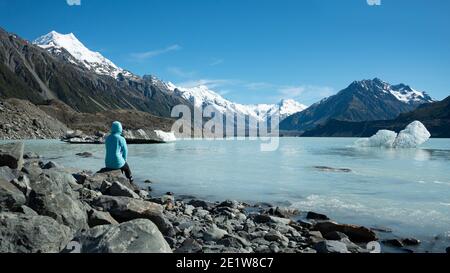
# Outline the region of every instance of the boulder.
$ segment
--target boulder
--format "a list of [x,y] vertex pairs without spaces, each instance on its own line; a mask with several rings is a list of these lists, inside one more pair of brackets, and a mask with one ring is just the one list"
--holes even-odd
[[314,230],[319,230],[322,234],[326,234],[331,232],[336,231],[346,234],[350,239],[351,241],[359,243],[364,243],[373,241],[377,241],[378,239],[375,233],[370,229],[362,226],[343,224],[339,224],[335,222],[331,221],[322,221],[324,222],[319,222],[314,225]]
[[221,239],[226,235],[228,234],[228,232],[224,230],[219,228],[214,224],[213,223],[203,234],[203,239],[206,241],[217,241]]
[[69,228],[60,224],[50,217],[34,215],[17,214],[7,213],[0,213],[0,253],[55,253],[60,252],[71,239],[73,235]]
[[206,210],[210,210],[213,206],[213,204],[202,200],[193,199],[188,202],[188,204],[193,206],[197,208],[198,207],[200,207]]
[[337,231],[332,231],[332,232],[325,234],[323,237],[328,240],[334,240],[339,241],[343,239],[347,238],[349,237],[345,234],[341,232]]
[[278,231],[274,230],[270,231],[264,236],[264,239],[270,242],[287,242],[289,241],[288,238],[283,235]]
[[22,206],[18,208],[15,212],[25,214],[25,215],[36,216],[39,214],[32,209],[25,205],[22,205]]
[[285,208],[277,207],[272,207],[266,212],[270,215],[282,218],[290,218],[296,216],[300,213],[300,211],[296,209]]
[[7,166],[12,169],[16,169],[21,170],[23,166],[23,162],[24,144],[23,142],[18,142],[16,143],[12,143],[4,144],[0,145],[0,166]]
[[93,156],[93,154],[88,152],[84,152],[80,153],[77,153],[76,155],[83,158],[89,158]]
[[330,220],[326,215],[318,213],[313,212],[309,211],[311,212],[308,212],[306,217],[307,219],[318,220]]
[[36,180],[32,180],[31,183],[32,190],[29,197],[29,206],[41,215],[45,215],[55,219],[60,223],[68,226],[77,232],[87,228],[87,215],[84,206],[78,198],[80,196],[71,188],[70,184],[77,183],[71,174],[58,171],[49,170],[45,170]]
[[13,170],[7,166],[4,166],[0,167],[0,179],[6,180],[7,181],[11,181],[16,178],[17,178],[18,174],[17,170]]
[[17,179],[14,179],[10,182],[15,186],[27,197],[28,197],[31,191],[30,181],[27,175],[23,174],[24,175],[20,175]]
[[26,152],[23,156],[23,158],[27,160],[34,159],[39,159],[40,157],[41,156],[33,152]]
[[404,247],[404,245],[402,241],[398,239],[386,239],[388,240],[383,240],[382,243],[389,246],[396,247]]
[[13,211],[26,203],[26,199],[23,193],[16,187],[11,183],[2,179],[0,179],[0,211]]
[[336,241],[330,241],[327,240],[316,243],[313,248],[319,253],[350,253],[347,248],[346,244],[342,242]]
[[191,238],[188,238],[184,240],[182,244],[179,248],[175,250],[175,253],[198,253],[202,251],[202,245],[200,244],[195,240]]
[[121,196],[128,197],[136,199],[139,199],[140,197],[139,195],[132,190],[125,186],[119,182],[116,181],[112,183],[112,184],[108,189],[103,192],[105,195],[116,196]]
[[415,246],[421,244],[421,241],[415,238],[405,238],[401,240],[404,245],[411,246]]
[[[114,182],[118,182],[125,186],[126,187],[134,191],[137,190],[141,190],[134,184],[130,183],[126,177],[122,174],[120,170],[110,171],[103,169],[98,172],[94,174],[87,177],[84,182],[83,185],[88,188],[92,190],[101,191],[103,182],[107,182],[111,184]],[[102,190],[106,190],[105,188]]]
[[147,219],[137,219],[117,225],[99,226],[91,229],[76,239],[82,246],[81,251],[83,253],[171,253],[172,251],[170,247],[157,227],[153,222]]
[[163,208],[161,205],[147,201],[125,197],[104,196],[95,199],[92,203],[93,206],[99,207],[108,212],[117,220],[120,222],[124,222],[136,219],[149,219],[155,223],[164,235],[169,235],[174,232],[172,225],[166,218],[163,213]]
[[54,169],[52,168],[57,169],[62,168],[62,166],[57,163],[53,161],[50,161],[46,163],[42,168],[43,169]]
[[88,223],[91,228],[96,226],[105,225],[114,225],[119,224],[111,215],[110,213],[106,212],[98,211],[93,209],[88,212]]

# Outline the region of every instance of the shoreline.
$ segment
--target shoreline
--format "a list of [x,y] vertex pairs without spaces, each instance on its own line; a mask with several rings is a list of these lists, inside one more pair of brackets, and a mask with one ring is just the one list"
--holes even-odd
[[[57,252],[64,251],[68,243],[74,241],[82,244],[81,252],[160,252],[190,253],[195,252],[216,253],[366,253],[381,249],[368,249],[366,244],[379,241],[377,231],[361,226],[342,224],[332,221],[325,215],[308,211],[302,212],[289,208],[273,206],[269,204],[247,204],[236,201],[211,202],[186,196],[175,197],[172,193],[161,196],[154,196],[134,184],[130,184],[119,172],[97,173],[62,167],[53,162],[42,162],[38,155],[29,153],[21,156],[24,160],[20,171],[4,167],[3,177],[9,171],[11,182],[2,182],[2,189],[13,184],[19,191],[9,189],[10,199],[15,201],[7,204],[1,204],[0,222],[6,226],[14,224],[21,226],[25,229],[28,222],[41,221],[55,221],[60,230],[49,232],[49,236],[60,238],[58,246],[54,246],[49,252]],[[122,241],[119,249],[115,241],[107,237],[109,231],[116,229],[121,230],[124,225],[135,230],[137,238],[145,238],[149,235],[141,227],[154,224],[161,233],[157,242],[162,246],[157,249],[149,248],[145,242],[139,242],[140,248]],[[25,234],[10,233],[1,239],[7,243],[9,239],[24,236],[29,239],[29,245],[18,249],[11,243],[7,252],[34,252],[42,250],[30,236]],[[403,238],[384,242],[404,252],[412,252],[407,248],[421,244],[418,240],[411,238]],[[106,245],[101,247],[92,243],[100,240]],[[69,207],[59,206],[65,202],[73,205]],[[301,219],[297,217],[302,213],[307,215]],[[144,223],[134,223],[143,220],[149,221]],[[126,233],[120,240],[126,240]],[[151,241],[156,238],[146,238]]]

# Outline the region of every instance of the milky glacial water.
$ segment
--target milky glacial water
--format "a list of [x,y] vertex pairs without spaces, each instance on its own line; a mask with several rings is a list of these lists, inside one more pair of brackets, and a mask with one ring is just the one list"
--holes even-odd
[[[266,202],[324,213],[340,222],[360,224],[372,227],[387,227],[393,230],[392,234],[379,234],[387,239],[396,236],[412,236],[424,241],[419,250],[444,251],[446,246],[450,246],[450,139],[432,139],[418,149],[407,149],[359,148],[352,146],[356,139],[346,138],[281,138],[279,148],[273,152],[261,152],[259,141],[225,140],[184,140],[169,144],[157,145],[129,145],[129,162],[137,181],[152,180],[155,195],[170,191],[178,195],[193,195],[199,198],[214,200],[234,199],[249,202]],[[71,145],[56,141],[27,141],[25,150],[34,151],[65,166],[96,170],[102,168],[104,151],[102,145]],[[316,166],[350,169],[352,172],[324,171]],[[86,159],[79,158],[74,154],[86,151],[93,153],[95,157]]]

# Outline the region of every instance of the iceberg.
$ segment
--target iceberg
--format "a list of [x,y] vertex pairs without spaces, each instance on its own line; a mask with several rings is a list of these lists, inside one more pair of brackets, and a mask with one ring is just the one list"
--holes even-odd
[[430,133],[422,123],[418,121],[415,121],[410,124],[402,131],[399,134],[393,144],[393,148],[415,148],[424,143],[431,137]]
[[387,130],[381,130],[377,132],[373,137],[360,139],[355,142],[355,145],[359,147],[371,147],[394,148],[415,148],[426,142],[431,136],[431,135],[424,125],[418,121],[414,121],[398,134],[398,136],[396,132]]
[[154,131],[158,139],[159,138],[162,142],[166,142],[166,143],[170,142],[174,142],[176,141],[176,137],[174,133],[175,132],[165,132],[160,130],[156,130]]
[[365,138],[357,140],[356,145],[360,147],[380,147],[389,148],[393,147],[393,145],[397,137],[397,133],[393,131],[387,130],[380,130],[373,136],[369,138]]

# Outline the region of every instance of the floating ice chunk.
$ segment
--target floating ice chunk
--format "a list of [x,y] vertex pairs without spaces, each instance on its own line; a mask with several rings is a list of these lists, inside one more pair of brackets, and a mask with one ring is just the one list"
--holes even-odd
[[172,132],[165,132],[160,130],[156,130],[154,131],[159,139],[164,142],[174,142],[176,141],[176,137],[174,133]]
[[366,138],[360,139],[356,141],[356,145],[360,147],[378,147],[391,148],[396,140],[397,134],[396,132],[387,130],[380,130],[373,136],[369,138]]
[[393,148],[414,148],[426,142],[431,136],[431,135],[424,125],[420,121],[415,121],[410,124],[402,131],[399,134],[393,144]]

